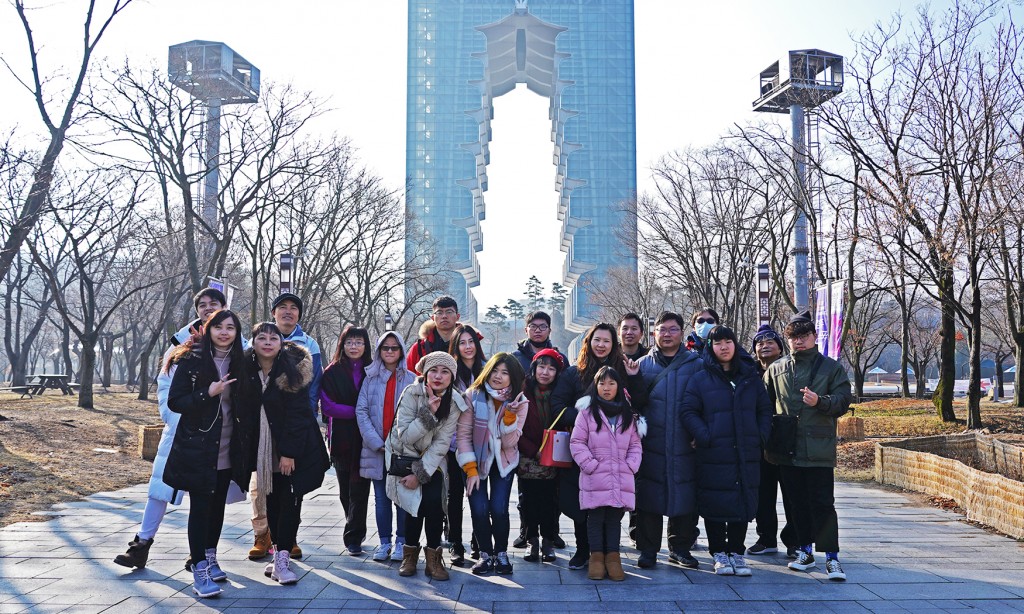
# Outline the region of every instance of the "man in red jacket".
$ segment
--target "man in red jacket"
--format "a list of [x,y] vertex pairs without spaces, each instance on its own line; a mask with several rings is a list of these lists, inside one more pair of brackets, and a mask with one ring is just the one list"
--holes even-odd
[[449,342],[451,336],[458,324],[460,316],[457,303],[451,296],[445,295],[437,298],[433,303],[431,319],[420,328],[420,338],[409,347],[407,359],[407,369],[421,375],[415,370],[416,365],[423,356],[435,351],[448,352]]

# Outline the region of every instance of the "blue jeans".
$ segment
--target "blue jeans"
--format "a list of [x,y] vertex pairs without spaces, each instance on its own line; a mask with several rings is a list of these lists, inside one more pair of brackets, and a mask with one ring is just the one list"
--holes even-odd
[[392,507],[397,508],[397,539],[404,543],[406,514],[405,510],[390,501],[386,492],[386,478],[372,481],[374,490],[376,522],[381,543],[390,543],[392,539]]
[[507,551],[510,526],[509,503],[515,471],[511,471],[506,477],[500,477],[496,462],[492,462],[491,469],[486,479],[482,479],[479,486],[469,497],[469,501],[474,535],[481,551],[493,554]]

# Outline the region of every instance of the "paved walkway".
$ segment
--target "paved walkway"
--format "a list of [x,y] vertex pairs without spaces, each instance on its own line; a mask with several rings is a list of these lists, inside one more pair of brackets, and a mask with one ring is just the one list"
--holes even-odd
[[[961,521],[956,514],[916,505],[905,496],[864,485],[846,483],[837,487],[844,566],[850,578],[846,583],[830,583],[820,570],[809,574],[787,570],[785,556],[750,557],[754,572],[751,578],[717,577],[712,573],[705,541],[696,555],[703,568],[683,571],[661,560],[654,571],[635,567],[636,551],[625,548],[628,578],[622,583],[588,581],[584,571],[567,570],[567,551],[553,564],[525,563],[516,550],[514,576],[474,578],[467,569],[455,569],[451,581],[430,583],[423,577],[399,578],[396,564],[373,563],[369,553],[358,557],[342,556],[340,509],[332,472],[324,488],[305,501],[299,541],[306,555],[296,566],[304,576],[296,586],[280,587],[262,575],[263,564],[248,561],[245,555],[252,542],[248,503],[229,505],[219,558],[231,580],[220,598],[198,601],[191,595],[191,575],[181,568],[186,555],[186,508],[172,508],[158,534],[147,569],[132,571],[111,563],[137,530],[146,493],[143,486],[92,496],[85,501],[57,506],[46,523],[20,523],[0,530],[0,612],[167,612],[223,610],[229,612],[366,612],[388,610],[427,612],[617,612],[621,611],[746,612],[950,612],[955,611],[1024,612],[1024,544],[986,532]],[[365,541],[372,547],[376,542],[374,533]],[[572,535],[563,523],[562,536]]]

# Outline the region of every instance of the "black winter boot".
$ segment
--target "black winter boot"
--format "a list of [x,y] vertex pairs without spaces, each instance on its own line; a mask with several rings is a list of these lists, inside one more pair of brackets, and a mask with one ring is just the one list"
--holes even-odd
[[145,568],[148,558],[150,548],[153,543],[154,539],[140,539],[137,534],[133,541],[129,542],[129,547],[126,553],[118,555],[114,560],[115,563],[126,567],[135,568]]

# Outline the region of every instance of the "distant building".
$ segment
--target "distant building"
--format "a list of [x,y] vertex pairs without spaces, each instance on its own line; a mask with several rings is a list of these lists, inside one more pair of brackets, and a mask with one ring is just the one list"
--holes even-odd
[[[450,274],[450,293],[458,300],[464,319],[477,321],[477,306],[469,289],[479,284],[481,273],[476,254],[484,248],[480,222],[484,219],[493,99],[524,83],[531,91],[548,98],[555,171],[553,199],[562,225],[563,283],[573,289],[567,301],[566,327],[581,332],[595,316],[584,286],[587,279],[603,279],[608,267],[636,267],[636,254],[620,246],[615,234],[623,229],[635,232],[635,212],[627,207],[636,194],[634,19],[633,0],[518,0],[409,0],[407,131],[407,178],[410,183],[407,205],[445,255],[455,261]],[[407,256],[416,253],[416,243],[408,241]]]

